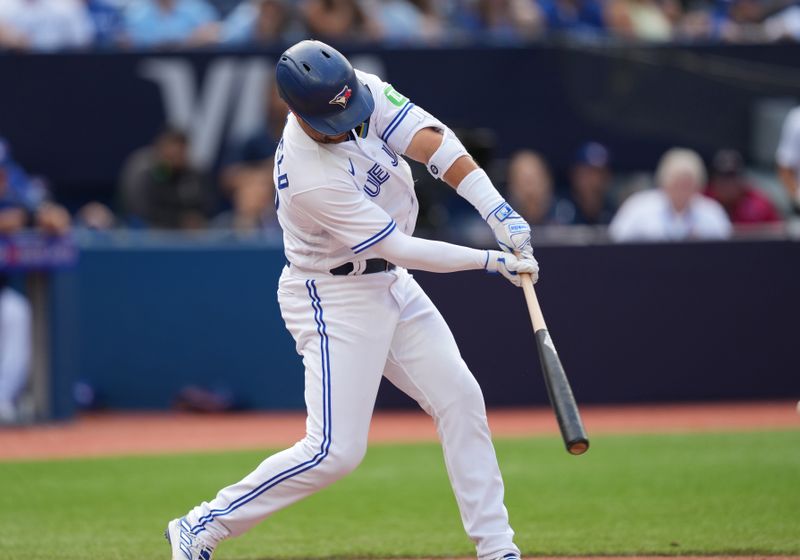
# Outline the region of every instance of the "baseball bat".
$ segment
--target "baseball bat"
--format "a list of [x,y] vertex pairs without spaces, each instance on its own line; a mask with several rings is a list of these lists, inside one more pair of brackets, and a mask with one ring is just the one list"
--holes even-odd
[[589,449],[589,440],[582,422],[575,399],[564,369],[561,363],[555,346],[549,333],[534,288],[532,279],[530,274],[521,274],[521,281],[535,335],[542,370],[550,401],[555,413],[563,440],[568,452],[573,455],[581,455]]

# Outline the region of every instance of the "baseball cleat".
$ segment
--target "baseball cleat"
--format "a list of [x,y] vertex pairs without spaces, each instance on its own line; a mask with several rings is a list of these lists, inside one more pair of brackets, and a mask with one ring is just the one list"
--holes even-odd
[[207,544],[191,533],[191,527],[185,518],[170,520],[164,534],[171,547],[172,553],[172,560],[211,560],[215,548]]
[[512,553],[508,553],[501,557],[498,557],[497,560],[521,560],[521,558],[519,555]]

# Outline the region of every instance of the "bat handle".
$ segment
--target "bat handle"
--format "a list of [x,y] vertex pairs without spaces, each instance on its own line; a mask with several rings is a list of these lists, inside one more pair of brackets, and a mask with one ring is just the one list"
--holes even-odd
[[520,278],[529,313],[533,327],[534,332],[547,328],[543,315],[534,287],[531,275],[526,273],[521,273]]

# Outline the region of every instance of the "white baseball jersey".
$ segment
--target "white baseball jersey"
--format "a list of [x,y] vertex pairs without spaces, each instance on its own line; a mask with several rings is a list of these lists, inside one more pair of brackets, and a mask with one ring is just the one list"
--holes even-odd
[[370,248],[397,229],[409,235],[413,233],[419,211],[409,164],[401,157],[416,132],[427,127],[445,128],[440,122],[374,75],[356,70],[357,76],[369,88],[375,101],[375,109],[367,122],[351,134],[347,141],[334,144],[319,144],[304,133],[294,115],[290,114],[275,156],[274,175],[278,219],[283,230],[285,253],[291,264],[306,270],[325,272],[347,262],[356,262],[356,272],[363,261],[374,256]]
[[[779,145],[776,154],[776,160],[779,165],[794,170],[799,182],[800,180],[800,106],[789,112],[784,122]],[[800,204],[800,188],[796,194],[796,199]]]

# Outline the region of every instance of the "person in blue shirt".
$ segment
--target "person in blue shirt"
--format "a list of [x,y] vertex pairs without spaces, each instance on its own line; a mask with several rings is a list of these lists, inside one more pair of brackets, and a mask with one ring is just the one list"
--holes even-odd
[[34,224],[46,233],[60,235],[67,232],[71,224],[69,213],[61,206],[47,200],[48,190],[45,183],[42,179],[30,176],[11,156],[9,145],[4,139],[0,138],[0,234],[11,234]]
[[85,0],[86,10],[91,20],[94,32],[94,45],[100,47],[114,47],[119,41],[123,31],[123,16],[122,9],[118,6],[109,2],[108,0]]
[[598,0],[538,0],[540,8],[543,14],[548,32],[555,33],[599,34],[604,32],[606,27],[604,17],[602,3]]
[[124,14],[126,35],[131,44],[136,47],[195,46],[216,42],[218,35],[218,15],[213,7],[205,0],[131,0]]
[[567,222],[576,225],[608,225],[616,212],[610,196],[613,175],[610,165],[610,154],[607,147],[597,142],[587,142],[579,148],[569,172],[569,184],[568,200],[571,205],[571,211],[564,211],[562,215],[568,218]]
[[220,39],[221,43],[228,45],[257,44],[267,44],[297,40],[304,35],[303,27],[298,18],[293,7],[285,0],[244,0],[234,9],[221,26]]
[[42,194],[37,192],[35,185],[22,167],[12,159],[9,145],[4,139],[0,138],[0,211],[12,209],[18,209],[24,212],[33,212],[40,205],[43,200]]

